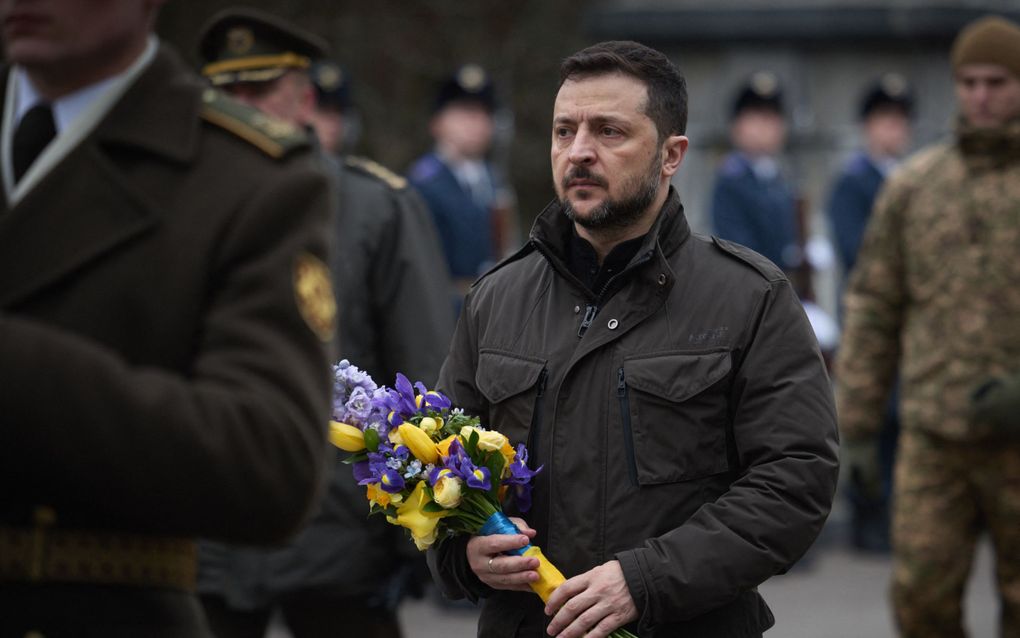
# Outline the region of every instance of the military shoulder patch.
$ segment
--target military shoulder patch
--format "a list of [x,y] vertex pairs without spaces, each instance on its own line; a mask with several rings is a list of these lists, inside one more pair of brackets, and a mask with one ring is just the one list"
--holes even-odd
[[301,315],[313,333],[323,341],[329,341],[334,337],[337,312],[337,308],[328,268],[323,261],[308,253],[302,253],[294,261],[293,284],[297,306]]
[[292,151],[309,146],[309,137],[303,129],[290,123],[265,114],[254,108],[236,101],[218,90],[210,88],[203,91],[201,115],[203,119],[228,131],[252,144],[271,157],[280,158]]
[[401,190],[407,187],[407,180],[378,163],[372,160],[366,158],[355,156],[347,156],[345,159],[345,165],[350,168],[369,175],[382,181],[395,190]]

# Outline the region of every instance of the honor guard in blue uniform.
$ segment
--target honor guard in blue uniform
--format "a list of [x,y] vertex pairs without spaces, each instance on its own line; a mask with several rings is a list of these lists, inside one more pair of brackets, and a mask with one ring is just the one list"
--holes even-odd
[[433,150],[412,163],[408,177],[425,199],[436,225],[455,287],[455,306],[459,307],[460,300],[473,281],[498,261],[506,250],[507,229],[504,214],[506,193],[489,159],[493,136],[493,113],[497,105],[494,86],[488,74],[479,65],[469,64],[459,69],[438,88],[429,129],[435,142]]
[[[905,78],[901,74],[887,73],[876,80],[865,91],[859,109],[864,147],[853,154],[837,177],[829,199],[828,211],[838,255],[843,267],[843,288],[854,266],[859,247],[876,198],[885,180],[907,151],[911,138],[910,121],[914,106],[912,93]],[[851,545],[861,551],[887,552],[890,548],[889,497],[891,493],[894,461],[899,432],[898,393],[895,389],[889,401],[879,436],[879,450],[882,485],[876,490],[859,484],[856,477],[851,476],[846,486],[846,494],[851,506]]]
[[854,153],[837,178],[830,196],[828,209],[838,254],[846,276],[852,270],[865,228],[875,199],[886,177],[898,163],[908,148],[910,141],[910,120],[913,110],[913,98],[906,79],[898,73],[887,73],[867,88],[860,105],[859,115],[861,120],[864,148]]
[[734,150],[725,157],[718,172],[713,192],[711,214],[715,235],[742,244],[763,255],[789,273],[802,265],[802,253],[798,239],[797,212],[794,192],[782,174],[778,158],[787,138],[781,89],[777,76],[768,72],[757,72],[739,91],[732,110],[731,135]]

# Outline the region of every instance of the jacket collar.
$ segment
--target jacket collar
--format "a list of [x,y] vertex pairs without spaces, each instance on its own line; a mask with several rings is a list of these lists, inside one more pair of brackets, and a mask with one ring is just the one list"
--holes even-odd
[[160,206],[138,190],[115,160],[118,156],[136,158],[138,150],[177,163],[189,163],[197,158],[202,85],[185,73],[183,63],[170,51],[162,47],[151,64],[137,79],[94,130],[10,210],[0,196],[0,307],[7,307],[53,283],[124,242],[130,241],[158,222]]
[[[691,232],[679,196],[674,187],[670,186],[667,198],[660,212],[636,254],[634,260],[644,259],[658,247],[664,255],[668,256],[687,240]],[[553,200],[537,217],[529,236],[530,240],[563,272],[568,272],[566,258],[573,224],[564,213],[558,200]]]

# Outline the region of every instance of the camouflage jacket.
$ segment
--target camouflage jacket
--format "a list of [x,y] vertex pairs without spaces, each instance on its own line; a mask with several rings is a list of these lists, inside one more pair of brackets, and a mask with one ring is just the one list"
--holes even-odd
[[904,425],[955,440],[975,439],[983,434],[966,416],[970,393],[989,377],[1015,370],[1020,364],[1020,194],[1020,119],[999,129],[978,131],[959,124],[953,142],[936,145],[918,153],[889,180],[877,201],[846,296],[846,322],[844,340],[837,360],[837,405],[843,437],[854,440],[875,433],[881,423],[887,395],[898,366],[901,374],[901,418]]

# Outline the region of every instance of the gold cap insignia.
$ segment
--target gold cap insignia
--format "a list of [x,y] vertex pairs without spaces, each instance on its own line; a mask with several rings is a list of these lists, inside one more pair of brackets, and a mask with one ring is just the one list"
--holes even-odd
[[242,55],[248,53],[252,48],[254,44],[254,35],[251,29],[247,27],[238,26],[228,30],[226,34],[226,43],[227,49],[231,54],[238,55]]
[[897,73],[886,73],[880,80],[880,84],[883,91],[888,95],[895,98],[904,96],[907,92],[907,81],[903,76]]
[[469,64],[460,69],[457,75],[457,83],[465,90],[471,92],[476,92],[482,89],[486,81],[486,73],[482,68],[474,64]]
[[332,64],[323,64],[316,69],[316,82],[322,90],[329,91],[334,90],[342,84],[343,77],[340,68]]
[[772,97],[778,90],[779,83],[777,77],[773,74],[769,72],[756,72],[751,79],[751,85],[755,93],[763,97]]
[[307,253],[301,253],[294,262],[294,282],[295,297],[300,314],[315,335],[324,341],[329,341],[334,337],[337,308],[328,269],[321,259]]

